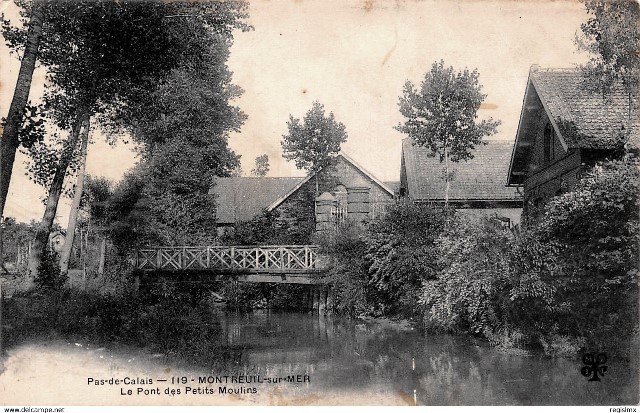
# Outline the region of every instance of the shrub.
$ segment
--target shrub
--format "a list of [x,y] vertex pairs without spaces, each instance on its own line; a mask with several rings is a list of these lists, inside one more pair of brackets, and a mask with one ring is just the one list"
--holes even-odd
[[549,200],[534,216],[525,216],[521,239],[511,248],[511,320],[523,333],[529,343],[543,348],[547,354],[554,355],[573,353],[582,348],[610,351],[625,357],[638,330],[638,295],[639,219],[640,205],[638,197],[639,173],[637,162],[633,160],[607,162],[597,165],[583,177],[572,191]]
[[337,231],[315,237],[315,241],[320,245],[320,254],[325,261],[326,273],[322,276],[322,281],[331,285],[333,297],[333,308],[328,309],[336,313],[354,316],[369,314],[375,311],[370,304],[367,288],[367,268],[364,258],[367,246],[364,236],[364,232],[360,227],[348,222],[338,227]]
[[37,274],[34,280],[35,285],[38,289],[55,290],[61,289],[67,279],[66,275],[62,274],[58,262],[57,256],[47,248],[45,250],[37,270]]
[[420,301],[425,309],[425,323],[428,328],[448,332],[469,332],[487,337],[509,336],[509,261],[505,254],[513,240],[510,231],[502,226],[497,219],[484,218],[477,222],[459,217],[450,222],[446,230],[434,242],[434,259],[436,267],[435,277],[425,280]]
[[447,220],[452,219],[452,211],[435,208],[428,205],[419,205],[409,204],[393,207],[380,219],[373,222],[369,227],[367,248],[365,256],[368,274],[368,284],[377,292],[377,298],[386,309],[386,314],[399,314],[410,317],[420,314],[419,301],[423,281],[433,278],[435,273],[434,243],[444,229]]
[[598,164],[582,178],[573,191],[554,198],[545,205],[541,217],[525,230],[541,245],[547,249],[539,258],[547,263],[546,271],[540,271],[541,278],[553,289],[553,302],[546,314],[551,322],[542,330],[545,334],[583,338],[586,346],[606,350],[622,351],[638,324],[638,277],[640,234],[640,204],[638,194],[640,175],[637,160],[620,160]]

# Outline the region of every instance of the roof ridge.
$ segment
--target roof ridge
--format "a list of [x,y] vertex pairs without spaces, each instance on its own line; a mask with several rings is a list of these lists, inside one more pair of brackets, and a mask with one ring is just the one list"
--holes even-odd
[[306,177],[298,176],[279,176],[275,177],[267,176],[242,176],[220,177],[218,176],[214,178],[217,179],[303,179]]
[[543,68],[539,66],[533,64],[531,68],[533,72],[571,72],[578,73],[580,72],[579,68],[575,67],[571,68],[572,67],[547,67]]

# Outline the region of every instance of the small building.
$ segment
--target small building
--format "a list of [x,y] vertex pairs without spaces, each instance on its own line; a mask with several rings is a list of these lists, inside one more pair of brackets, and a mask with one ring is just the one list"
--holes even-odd
[[[485,145],[478,146],[473,150],[474,157],[470,160],[450,163],[450,169],[453,173],[453,179],[450,183],[449,203],[461,212],[472,216],[497,214],[510,225],[519,223],[522,210],[522,197],[516,188],[509,188],[505,186],[504,178],[507,173],[512,146],[510,142],[495,140],[487,140]],[[400,196],[416,203],[432,203],[443,204],[445,200],[446,183],[444,179],[444,163],[427,148],[412,144],[410,137],[402,141]]]
[[620,88],[614,89],[608,97],[588,89],[579,69],[542,69],[534,65],[530,70],[514,147],[509,167],[507,184],[512,187],[524,187],[525,206],[540,206],[549,198],[570,190],[579,180],[584,170],[598,161],[619,156],[631,145],[637,147],[638,138],[637,119],[630,123],[630,97]]
[[209,193],[215,196],[217,205],[216,216],[219,234],[239,223],[248,221],[266,211],[277,211],[282,219],[287,220],[309,221],[309,225],[315,226],[315,214],[316,194],[324,196],[321,200],[330,206],[331,221],[337,222],[347,218],[349,201],[354,188],[361,188],[367,195],[359,195],[359,199],[367,204],[366,218],[374,218],[385,211],[388,206],[395,204],[395,195],[393,189],[364,169],[345,153],[339,153],[331,166],[320,172],[322,179],[316,192],[316,173],[306,177],[243,177],[217,178]]
[[219,233],[226,228],[232,228],[238,223],[249,221],[259,215],[278,199],[282,198],[306,178],[300,177],[218,177],[208,194],[216,196],[216,217]]

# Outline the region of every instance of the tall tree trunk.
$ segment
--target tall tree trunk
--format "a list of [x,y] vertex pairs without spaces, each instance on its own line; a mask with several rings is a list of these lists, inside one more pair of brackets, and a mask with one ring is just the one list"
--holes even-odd
[[0,143],[0,217],[3,214],[9,187],[16,152],[19,145],[18,135],[21,125],[25,108],[27,103],[36,62],[42,31],[42,26],[44,15],[43,8],[40,0],[33,0],[32,8],[24,54],[23,55],[14,93],[5,122]]
[[9,271],[6,269],[4,261],[4,248],[3,229],[4,223],[2,222],[2,218],[0,218],[0,269],[2,273],[7,274]]
[[444,149],[445,169],[445,180],[446,184],[445,191],[445,208],[448,208],[449,200],[450,182],[449,161],[449,156],[447,148],[446,149],[446,145]]
[[97,272],[99,276],[103,276],[104,274],[105,259],[106,251],[106,235],[102,234],[101,242],[100,247],[99,263]]
[[83,130],[81,134],[81,148],[78,162],[77,181],[69,217],[65,241],[61,255],[60,262],[60,268],[62,274],[67,274],[75,233],[80,204],[83,192],[88,141],[89,141],[89,135],[90,117],[85,115],[82,124]]
[[28,283],[32,285],[34,280],[37,275],[48,241],[52,226],[56,215],[59,199],[62,193],[65,175],[73,155],[73,150],[77,143],[83,121],[83,117],[78,117],[71,134],[67,141],[54,175],[50,188],[43,217],[36,231],[29,257],[29,278]]

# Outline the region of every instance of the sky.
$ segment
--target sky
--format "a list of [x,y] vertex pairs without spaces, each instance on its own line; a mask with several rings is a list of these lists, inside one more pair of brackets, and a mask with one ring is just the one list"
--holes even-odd
[[[532,64],[548,67],[572,67],[587,60],[576,48],[573,39],[587,16],[582,3],[574,0],[465,0],[409,1],[353,0],[256,0],[250,2],[248,21],[255,30],[236,33],[228,64],[233,73],[233,82],[244,89],[244,94],[233,102],[247,114],[248,118],[240,133],[231,134],[230,145],[241,156],[244,173],[249,173],[257,156],[267,153],[271,166],[269,176],[301,176],[305,173],[282,158],[281,142],[290,115],[301,119],[317,99],[347,127],[348,139],[341,148],[362,166],[383,181],[399,180],[401,141],[404,135],[394,129],[403,119],[398,110],[398,100],[407,79],[417,85],[434,62],[441,60],[457,69],[478,69],[486,98],[484,108],[479,111],[480,118],[492,117],[502,121],[495,139],[514,141],[529,70]],[[16,159],[5,215],[26,221],[43,217],[45,190],[28,181],[23,154]],[[88,156],[87,172],[116,181],[137,161],[129,146],[121,143],[111,148],[98,133],[94,133]],[[0,115],[6,117],[20,62],[10,54],[3,42],[0,46]],[[31,95],[41,94],[44,82],[42,70],[37,70]],[[58,210],[58,222],[66,224],[70,201],[65,199]],[[0,1],[0,10],[14,20],[16,10],[10,1]]]

